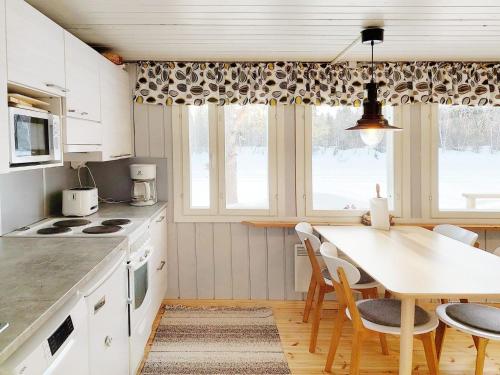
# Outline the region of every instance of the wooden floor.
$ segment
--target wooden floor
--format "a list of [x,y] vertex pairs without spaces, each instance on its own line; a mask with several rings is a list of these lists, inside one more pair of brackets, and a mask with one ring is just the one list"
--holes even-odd
[[[181,304],[191,306],[268,306],[273,308],[274,315],[280,334],[283,347],[292,374],[312,375],[317,374],[325,374],[323,369],[336,310],[335,302],[327,302],[321,323],[317,352],[311,355],[308,350],[310,323],[302,323],[302,313],[304,302],[300,301],[280,301],[188,300],[165,300],[164,304]],[[467,335],[450,329],[447,335],[440,364],[441,374],[449,375],[474,374],[475,350],[471,337]],[[386,356],[381,354],[377,336],[372,339],[368,339],[363,347],[361,363],[361,374],[398,374],[399,342],[398,337],[388,336],[390,355]],[[347,324],[344,329],[342,338],[333,369],[334,374],[349,374],[351,327]],[[489,342],[485,364],[485,375],[500,375],[500,342]],[[414,375],[428,374],[422,345],[420,341],[415,340],[413,361]],[[145,358],[155,335],[153,331],[145,354]],[[154,330],[158,326],[161,316],[157,315]],[[431,304],[422,306],[432,310]]]

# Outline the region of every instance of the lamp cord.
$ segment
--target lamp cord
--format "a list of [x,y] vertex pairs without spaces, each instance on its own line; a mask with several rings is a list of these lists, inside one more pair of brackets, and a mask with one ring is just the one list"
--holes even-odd
[[374,42],[375,41],[371,40],[371,58],[372,74],[372,83],[374,80]]

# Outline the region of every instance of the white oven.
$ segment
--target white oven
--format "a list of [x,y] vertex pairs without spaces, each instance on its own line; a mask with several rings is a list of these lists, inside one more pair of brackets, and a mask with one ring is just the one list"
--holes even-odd
[[151,323],[148,312],[152,301],[151,291],[152,292],[151,286],[153,267],[151,261],[154,249],[149,238],[138,249],[130,254],[128,267],[129,271],[129,309],[130,349],[130,373],[135,374],[143,356],[145,346],[151,332]]
[[61,143],[61,126],[59,117],[46,112],[33,109],[26,109],[13,107],[9,107],[10,141],[10,164],[21,164],[40,163],[58,161],[62,160]]

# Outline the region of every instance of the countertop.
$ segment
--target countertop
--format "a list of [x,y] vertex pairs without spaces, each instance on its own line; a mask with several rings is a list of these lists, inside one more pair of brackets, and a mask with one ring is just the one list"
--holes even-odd
[[152,218],[168,205],[166,201],[160,201],[155,204],[151,206],[132,206],[126,203],[99,203],[99,210],[94,214],[89,216],[89,218],[95,217],[120,218]]
[[[11,237],[0,237],[0,322],[9,322],[9,327],[0,333],[0,364],[6,359],[30,337],[56,311],[66,302],[113,258],[116,253],[128,247],[127,237],[80,238],[63,237],[41,238]],[[152,218],[167,206],[167,202],[159,202],[153,206],[137,207],[126,204],[100,204],[99,211],[90,217]]]
[[0,364],[11,354],[56,311],[82,286],[106,265],[108,260],[119,251],[125,250],[127,246],[127,239],[123,237],[89,238],[24,238],[0,237],[0,321],[9,323],[9,327],[0,333]]

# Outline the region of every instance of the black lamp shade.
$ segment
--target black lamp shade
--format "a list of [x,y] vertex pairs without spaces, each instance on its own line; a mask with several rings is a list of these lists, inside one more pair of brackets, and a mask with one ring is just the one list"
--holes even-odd
[[376,28],[375,27],[371,28],[368,28],[361,31],[361,39],[363,44],[369,44],[373,41],[374,44],[379,44],[383,42],[384,38],[384,29],[380,28]]
[[373,81],[367,84],[367,89],[368,93],[367,98],[363,102],[363,114],[360,120],[358,120],[355,126],[345,129],[348,130],[365,130],[369,129],[382,130],[401,130],[403,129],[393,126],[389,125],[387,119],[383,116],[381,103],[377,99],[377,84]]

